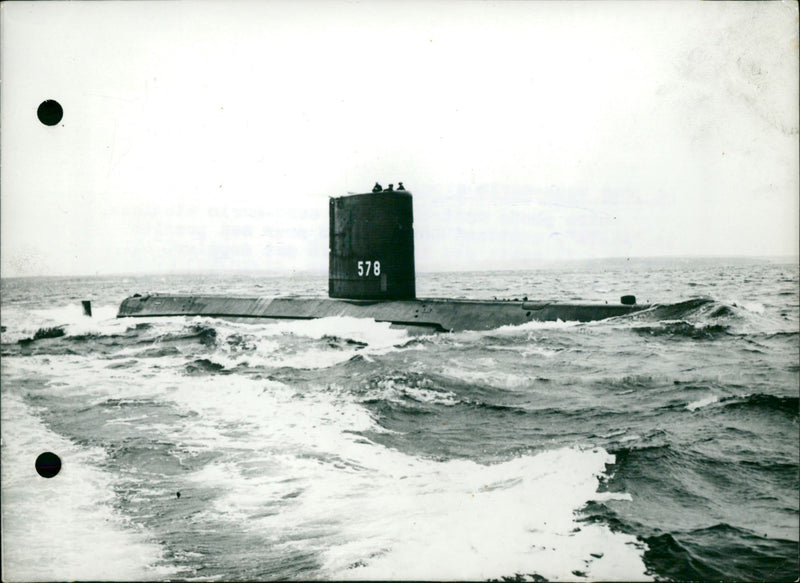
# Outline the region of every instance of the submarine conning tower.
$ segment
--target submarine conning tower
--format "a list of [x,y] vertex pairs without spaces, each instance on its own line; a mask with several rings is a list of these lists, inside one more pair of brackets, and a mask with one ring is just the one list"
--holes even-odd
[[382,191],[331,198],[329,202],[330,225],[329,232],[329,297],[334,298],[365,300],[399,300],[416,299],[412,197],[409,191]]

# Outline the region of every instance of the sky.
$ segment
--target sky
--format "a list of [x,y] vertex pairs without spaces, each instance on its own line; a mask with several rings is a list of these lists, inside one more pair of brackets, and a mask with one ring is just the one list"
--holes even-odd
[[[401,181],[413,194],[417,271],[524,269],[546,262],[608,257],[697,256],[797,256],[799,243],[798,6],[796,2],[714,3],[684,2],[323,2],[6,2],[0,5],[0,273],[1,277],[235,270],[326,272],[328,257],[328,198]],[[37,120],[37,107],[46,99],[58,100],[65,112],[61,123],[49,127]]]

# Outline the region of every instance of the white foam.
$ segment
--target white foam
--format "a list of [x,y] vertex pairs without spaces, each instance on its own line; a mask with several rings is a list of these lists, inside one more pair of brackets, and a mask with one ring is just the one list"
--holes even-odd
[[[112,509],[114,495],[111,477],[96,466],[96,462],[106,454],[97,448],[80,448],[47,429],[18,396],[4,392],[2,411],[2,457],[3,579],[7,581],[98,580],[142,580],[174,576],[176,571],[165,566],[160,546],[147,540],[146,533],[138,531]],[[40,477],[33,468],[36,457],[44,451],[52,451],[61,457],[63,466],[59,474],[50,480]]]
[[555,321],[532,321],[519,325],[508,325],[502,326],[493,331],[502,333],[515,334],[519,332],[529,331],[572,328],[583,324],[578,321],[563,321],[559,319]]
[[718,402],[719,397],[715,395],[710,395],[706,397],[697,401],[695,401],[686,405],[686,409],[692,411],[705,407],[714,403]]
[[166,375],[160,381],[173,387],[164,397],[175,402],[181,408],[199,414],[176,435],[184,443],[201,449],[246,446],[277,455],[288,451],[345,457],[357,438],[347,431],[380,430],[366,408],[355,403],[338,388],[317,388],[308,392],[298,391],[278,382],[267,380],[255,380],[234,376],[215,376],[188,378],[177,375],[171,379]]
[[764,314],[766,309],[763,303],[757,302],[744,302],[739,304],[746,310],[753,313],[760,314]]
[[361,478],[364,483],[349,487],[350,492],[335,491],[320,508],[334,509],[341,523],[341,543],[324,551],[326,577],[346,579],[486,579],[534,572],[551,580],[575,580],[574,571],[584,573],[587,578],[646,579],[641,547],[633,537],[613,533],[603,526],[580,524],[574,512],[588,501],[603,497],[596,493],[598,477],[612,458],[600,449],[593,452],[563,449],[489,466],[466,461],[435,462],[415,459],[402,477],[396,472],[375,472]]
[[757,301],[743,301],[732,297],[728,297],[724,300],[724,304],[745,310],[745,311],[756,314],[764,314],[766,310],[766,306],[762,303]]
[[[197,318],[196,322],[211,325],[217,330],[217,341],[218,351],[213,355],[212,360],[230,368],[246,362],[250,366],[285,367],[312,369],[325,368],[345,362],[358,353],[368,359],[370,355],[377,355],[399,350],[409,350],[401,347],[410,338],[405,330],[391,329],[389,323],[377,322],[373,320],[347,317],[332,317],[313,320],[293,320],[258,323],[239,323]],[[287,349],[286,337],[306,338],[317,340],[330,338],[333,343],[340,339],[335,348],[319,346],[312,347],[304,346],[298,351]],[[228,342],[235,335],[245,339],[245,348]]]
[[402,329],[391,328],[391,324],[387,322],[377,322],[372,319],[348,317],[329,317],[310,320],[298,320],[278,321],[262,329],[265,333],[280,334],[291,334],[319,339],[325,336],[335,336],[352,339],[376,347],[389,347],[406,342],[409,338],[408,332]]
[[[181,451],[219,452],[223,456],[186,479],[185,495],[191,496],[193,486],[218,492],[200,517],[273,540],[278,553],[282,545],[321,557],[323,579],[486,579],[533,572],[552,580],[581,578],[628,579],[646,579],[641,546],[633,537],[579,521],[576,512],[590,500],[629,499],[626,494],[597,494],[599,478],[614,458],[602,450],[559,449],[488,466],[462,460],[441,461],[419,458],[382,446],[356,433],[382,430],[355,392],[335,386],[291,387],[279,382],[232,375],[184,376],[181,367],[162,369],[158,375],[141,382],[142,369],[106,369],[107,362],[71,356],[49,357],[51,366],[57,366],[63,390],[86,396],[88,402],[154,396],[192,414],[169,426],[141,424],[179,445]],[[156,563],[159,549],[128,535],[124,523],[108,522],[115,535],[96,528],[96,535],[135,552],[112,576],[106,571],[83,571],[73,565],[76,579],[125,578],[157,578],[159,573],[141,571]],[[109,514],[107,476],[86,462],[90,474],[74,487],[87,487],[87,501]],[[411,388],[413,398],[445,403],[457,396],[425,386]],[[42,366],[42,357],[14,359],[13,370]],[[91,533],[70,533],[66,518],[60,531],[85,545]],[[114,550],[99,542],[97,563],[103,565]],[[79,564],[83,555],[75,549],[58,549]],[[382,388],[388,391],[407,391],[403,382]],[[20,420],[16,415],[11,425],[18,432]],[[94,524],[91,512],[81,524]],[[15,565],[23,565],[27,556],[15,558]]]
[[478,338],[489,336],[497,337],[514,336],[545,330],[556,330],[573,328],[577,326],[582,326],[583,323],[576,321],[563,321],[559,319],[555,321],[531,321],[517,325],[504,325],[497,328],[486,331],[466,331],[458,332],[457,336],[467,341],[472,341]]
[[521,389],[529,390],[532,385],[536,384],[536,377],[511,372],[507,372],[497,369],[487,371],[483,370],[468,370],[459,366],[449,366],[441,370],[443,375],[473,384],[478,384],[491,387],[510,390]]
[[3,323],[7,330],[2,334],[2,342],[15,342],[22,339],[31,338],[39,328],[63,326],[66,335],[99,334],[104,335],[123,332],[128,327],[132,325],[130,320],[116,318],[118,307],[114,305],[98,305],[92,307],[93,316],[85,316],[79,302],[69,304],[46,309],[26,309],[14,306],[3,306],[1,311]]
[[[362,431],[373,422],[356,407],[331,395],[321,398],[309,394],[287,409],[288,388],[272,383],[268,391],[248,408],[251,396],[226,389],[223,399],[230,412],[205,410],[198,418],[223,416],[247,421],[248,442],[262,457],[249,457],[246,465],[223,461],[206,467],[191,478],[197,486],[221,488],[226,492],[207,511],[242,528],[261,533],[293,533],[291,542],[280,543],[323,556],[323,577],[337,579],[482,579],[532,571],[551,579],[575,579],[574,570],[585,572],[588,578],[646,579],[641,557],[642,548],[633,537],[613,533],[603,526],[577,523],[575,511],[591,500],[630,499],[627,494],[597,494],[598,478],[614,458],[602,450],[586,451],[562,449],[486,467],[470,461],[440,462],[415,458],[342,431],[343,427]],[[191,428],[193,439],[206,438],[219,445],[219,437],[210,425],[205,436]]]
[[275,538],[275,543],[318,555],[323,559],[322,577],[338,579],[454,578],[479,579],[534,572],[550,579],[575,579],[574,570],[590,578],[645,579],[641,548],[633,537],[609,531],[605,526],[581,524],[574,513],[590,500],[631,499],[627,494],[597,494],[598,480],[614,457],[601,450],[562,449],[488,466],[468,461],[437,461],[417,458],[379,445],[352,432],[378,431],[380,427],[350,392],[333,387],[299,390],[277,382],[227,376],[175,377],[154,381],[172,387],[162,395],[184,409],[196,412],[184,425],[161,429],[185,449],[229,452],[226,456],[187,478],[195,488],[210,488],[222,492],[205,511],[209,518],[230,522],[233,527]]
[[486,579],[534,572],[551,580],[601,579],[648,580],[642,560],[644,546],[631,536],[612,532],[605,526],[578,522],[575,511],[591,500],[630,500],[628,494],[597,494],[597,476],[611,459],[605,452],[584,452],[568,449],[520,458],[488,467],[467,461],[440,462],[416,459],[373,444],[364,444],[359,465],[339,466],[316,459],[288,456],[247,477],[238,466],[227,463],[214,464],[197,473],[193,478],[197,485],[225,487],[228,494],[216,500],[208,512],[241,528],[265,534],[292,533],[289,541],[277,539],[275,544],[321,555],[323,578],[357,580],[418,579]]
[[452,406],[460,402],[456,394],[450,391],[441,391],[417,387],[406,387],[404,390],[405,395],[414,400],[425,403],[438,404],[448,406]]
[[424,386],[409,386],[403,379],[389,378],[382,378],[363,396],[363,400],[382,400],[391,402],[402,403],[407,397],[419,402],[453,406],[459,402],[457,395],[452,391],[437,389],[432,382],[423,382]]

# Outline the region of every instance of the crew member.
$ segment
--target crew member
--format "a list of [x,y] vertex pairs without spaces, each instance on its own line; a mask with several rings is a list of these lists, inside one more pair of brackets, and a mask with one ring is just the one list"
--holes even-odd
[[393,188],[393,184],[389,184],[389,186],[384,190],[391,193],[394,189]]
[[382,186],[377,182],[376,181],[375,185],[372,190],[373,193],[380,192],[382,191]]
[[398,191],[404,191],[405,189],[403,185],[402,181],[398,183]]

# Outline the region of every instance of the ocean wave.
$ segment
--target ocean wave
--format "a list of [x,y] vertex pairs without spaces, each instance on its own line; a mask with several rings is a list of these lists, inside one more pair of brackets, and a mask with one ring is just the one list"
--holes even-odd
[[742,302],[732,300],[726,303],[709,298],[695,298],[687,301],[667,305],[657,304],[645,310],[611,319],[615,326],[629,324],[645,333],[652,330],[654,335],[663,334],[682,334],[697,339],[713,339],[726,333],[740,335],[796,332],[797,322],[785,317],[781,318],[771,313],[763,303],[751,301]]
[[[508,413],[516,415],[526,415],[532,412],[522,407],[492,403],[488,403],[476,400],[468,400],[465,403],[479,410],[483,410],[487,411],[496,412]],[[537,415],[555,411],[552,409],[545,410],[536,410]]]
[[686,405],[686,409],[692,411],[708,406],[719,401],[719,397],[715,395],[710,395],[704,398],[690,403]]
[[159,404],[156,400],[148,398],[147,399],[135,398],[108,398],[101,401],[93,403],[89,408],[83,409],[87,411],[94,407],[112,407],[116,408],[129,407],[133,407],[137,408],[143,406],[158,406]]
[[322,339],[326,337],[338,337],[375,348],[391,348],[408,340],[408,332],[402,329],[392,328],[389,322],[380,322],[370,319],[347,317],[328,317],[311,320],[294,320],[290,321],[280,320],[261,328],[259,334],[282,335],[288,334],[316,339]]
[[758,393],[740,397],[729,397],[722,400],[724,408],[731,410],[744,410],[760,412],[772,412],[784,414],[793,417],[800,415],[800,399],[796,396],[778,396]]
[[[28,406],[19,397],[3,393],[3,577],[7,580],[151,580],[179,576],[179,571],[167,565],[164,548],[148,539],[148,533],[135,529],[114,507],[114,491],[115,477],[97,466],[106,454],[98,448],[83,447],[49,430]],[[33,470],[33,461],[43,448],[49,448],[60,456],[63,464],[62,471],[52,479],[41,478]],[[14,423],[14,431],[8,431],[10,418]]]
[[681,338],[689,338],[695,340],[713,340],[728,335],[729,326],[718,324],[695,324],[685,321],[680,320],[678,321],[663,321],[653,325],[642,325],[634,326],[630,329],[641,336],[661,336]]
[[416,349],[403,347],[409,340],[407,331],[392,329],[389,324],[367,319],[336,317],[314,320],[281,321],[265,324],[227,323],[218,329],[217,350],[214,355],[215,360],[229,369],[242,364],[252,367],[310,369],[326,368],[345,363],[358,354],[365,359],[392,352]]
[[330,507],[342,521],[337,536],[340,542],[324,550],[323,576],[340,579],[485,579],[518,573],[533,574],[546,579],[646,579],[641,558],[643,548],[633,536],[612,532],[601,524],[580,524],[575,512],[597,496],[598,477],[612,458],[603,450],[560,449],[486,466],[466,461],[437,462],[416,460],[396,461],[406,476],[399,481],[388,476],[366,475],[368,489],[354,500],[339,496]]
[[[450,364],[457,366],[449,365],[442,369],[441,374],[454,384],[462,385],[467,384],[473,387],[480,387],[509,390],[528,390],[538,383],[545,383],[549,380],[539,376],[504,370],[498,367],[488,370],[484,367],[476,366],[474,362],[462,364],[453,360]],[[468,366],[474,367],[469,370]]]
[[545,331],[564,330],[584,327],[586,323],[575,321],[564,321],[560,320],[552,321],[537,321],[533,320],[531,321],[517,325],[504,325],[490,330],[480,331],[469,330],[453,333],[457,340],[461,342],[474,343],[475,341],[487,339],[505,341],[511,343],[518,341],[520,336],[525,336],[529,339]]
[[78,336],[88,334],[94,334],[121,333],[127,325],[116,317],[117,306],[111,305],[100,305],[93,307],[93,317],[83,316],[82,307],[77,302],[46,309],[24,309],[3,303],[2,314],[3,325],[5,329],[2,334],[2,343],[14,343],[33,336],[37,329],[51,327],[63,327],[67,335]]
[[417,404],[452,406],[460,402],[456,393],[440,386],[429,376],[418,373],[397,373],[384,374],[369,379],[365,387],[359,391],[359,398],[366,402],[376,403],[381,401],[394,403],[409,408],[417,408]]
[[133,356],[137,358],[144,358],[155,359],[178,356],[182,354],[180,350],[176,346],[166,345],[158,345],[154,346],[150,346],[142,349],[137,348],[136,350],[121,355],[122,357]]
[[[584,573],[586,578],[643,578],[642,548],[632,536],[612,532],[603,525],[579,525],[574,514],[590,500],[610,497],[597,491],[598,483],[612,457],[603,450],[564,449],[524,456],[488,466],[465,460],[426,460],[375,443],[363,436],[379,428],[358,395],[347,387],[317,386],[304,390],[277,382],[211,375],[190,379],[166,373],[158,382],[166,389],[160,398],[194,414],[189,421],[160,427],[157,442],[143,434],[132,440],[117,442],[111,452],[115,459],[134,459],[132,467],[167,464],[179,452],[217,452],[209,462],[186,475],[171,470],[170,487],[183,491],[187,501],[201,499],[206,502],[192,517],[192,529],[213,524],[217,530],[231,524],[251,537],[269,537],[268,547],[283,557],[305,552],[319,558],[322,564],[318,577],[343,579],[384,578],[487,578],[513,572],[535,572],[546,578],[575,578],[573,571]],[[422,379],[404,399],[432,401],[447,397]],[[141,421],[145,426],[155,420],[148,418]]]
[[701,297],[671,304],[656,304],[645,310],[623,317],[628,319],[657,321],[666,320],[684,320],[702,313],[707,313],[718,307],[712,298],[705,297]]
[[186,365],[185,370],[188,375],[219,374],[230,374],[231,371],[225,369],[223,365],[206,358],[201,359],[196,359]]
[[[798,541],[770,538],[740,527],[735,527],[725,523],[718,523],[709,527],[692,530],[652,535],[644,539],[648,547],[643,557],[649,571],[674,580],[735,580],[792,581],[797,578],[798,566]],[[732,562],[731,556],[738,559]]]
[[179,343],[186,340],[195,341],[204,346],[210,348],[216,347],[217,341],[217,329],[211,325],[200,323],[193,323],[178,331],[172,331],[161,334],[156,338],[156,342],[162,344],[168,344]]
[[[31,316],[27,309],[69,301],[61,291],[57,303],[41,296],[38,281],[28,284],[35,300],[2,305],[4,512],[8,492],[6,464],[31,473],[31,453],[49,440],[71,460],[69,490],[53,493],[58,525],[75,520],[71,550],[62,540],[48,541],[47,515],[26,504],[42,494],[20,486],[18,523],[32,519],[30,539],[8,538],[18,564],[64,553],[70,566],[84,556],[117,565],[113,573],[83,570],[83,577],[268,579],[527,578],[539,580],[678,578],[672,575],[718,574],[718,579],[768,577],[760,569],[761,556],[726,547],[727,536],[750,545],[749,535],[779,541],[770,551],[787,557],[786,539],[795,536],[797,511],[796,390],[796,307],[759,282],[746,289],[736,279],[712,288],[724,300],[696,301],[594,323],[539,323],[485,332],[415,336],[368,319],[238,322],[202,317],[122,319],[82,316],[78,302],[65,315],[49,310]],[[626,283],[606,273],[601,286],[671,300],[687,291],[669,272],[660,280],[642,272]],[[680,548],[675,562],[697,562],[695,572],[648,560],[648,540],[668,533]],[[7,436],[23,436],[37,425],[6,407],[8,394],[23,401],[49,432],[31,437],[29,453],[9,447]],[[42,327],[63,326],[64,337],[32,341],[24,352],[17,342]],[[746,564],[725,567],[721,552],[731,551]],[[697,272],[685,277],[706,292],[713,287]],[[89,504],[90,514],[69,511],[73,500]],[[583,285],[576,279],[551,284],[560,289]],[[102,539],[131,551],[123,558]],[[159,572],[162,564],[187,571]],[[549,275],[530,275],[537,285]],[[90,278],[72,287],[96,285]],[[590,443],[605,449],[580,449]]]

